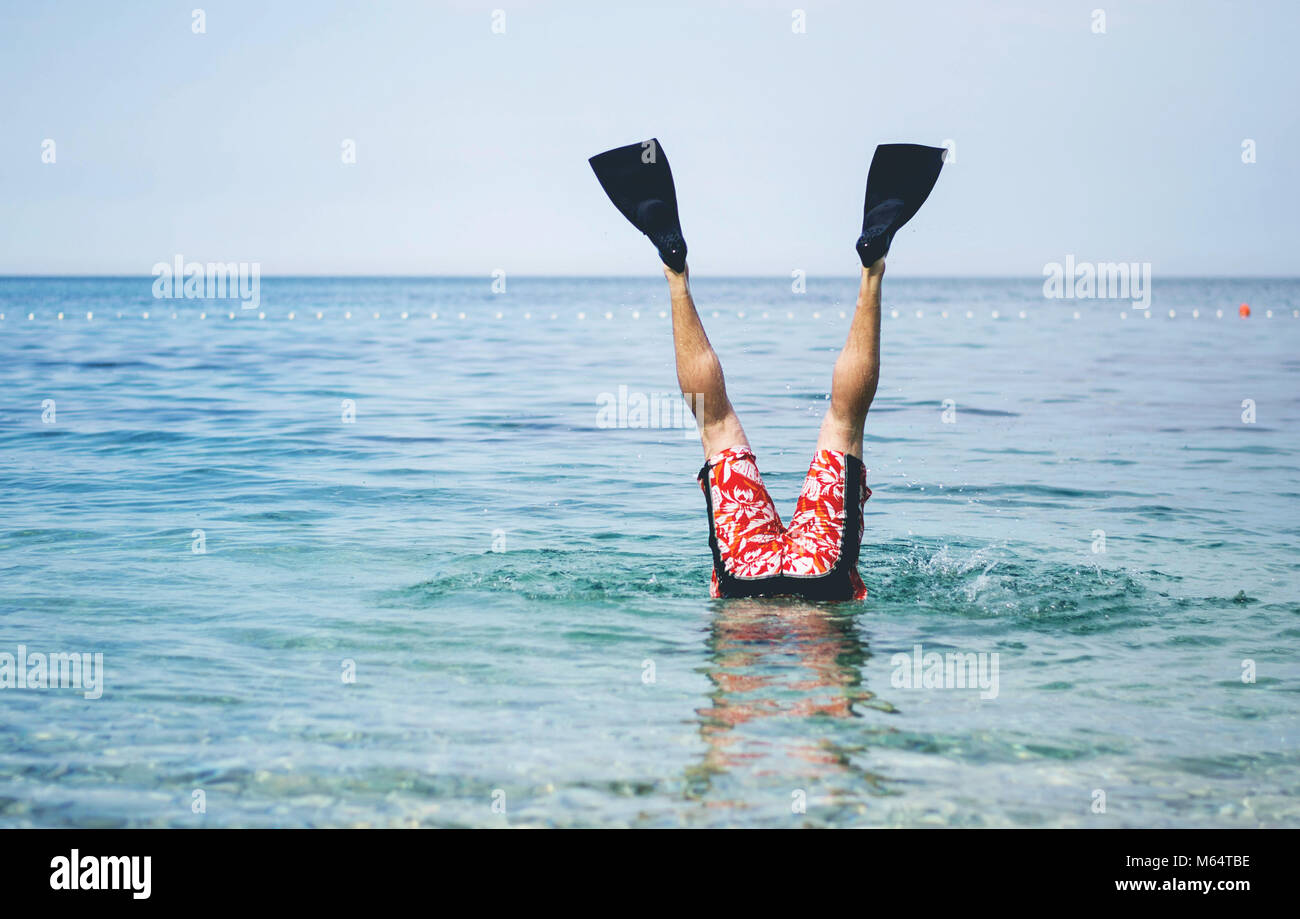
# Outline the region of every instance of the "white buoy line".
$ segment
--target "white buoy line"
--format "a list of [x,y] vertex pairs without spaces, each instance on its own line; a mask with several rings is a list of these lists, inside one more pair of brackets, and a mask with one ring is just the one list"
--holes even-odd
[[[1031,314],[1025,310],[1005,314],[999,310],[932,311],[891,308],[885,313],[890,320],[949,320],[955,317],[970,320],[978,318],[1028,320],[1042,317],[1078,320],[1117,315],[1113,313],[1096,313],[1086,316],[1077,309],[1067,316],[1062,313]],[[113,318],[121,320],[169,321],[193,318],[199,321],[218,320],[275,320],[276,316],[265,311],[230,311],[210,314],[206,311],[184,314],[176,312],[160,313],[144,310],[133,313],[118,311]],[[825,312],[818,309],[804,315],[793,311],[764,311],[757,313],[744,310],[729,311],[711,310],[710,318],[735,318],[749,322],[806,318],[817,321],[835,318],[846,320],[849,314],[843,310]],[[1235,312],[1226,312],[1222,308],[1212,310],[1193,309],[1186,313],[1171,309],[1159,314],[1151,310],[1118,311],[1118,320],[1161,318],[1171,320],[1191,318],[1239,319]],[[413,313],[408,310],[393,314],[373,311],[368,314],[344,310],[341,315],[343,321],[397,319],[404,321],[444,321],[451,318],[436,311]],[[560,313],[531,310],[516,314],[494,309],[480,318],[461,311],[454,314],[455,321],[484,318],[491,322],[514,319],[552,321],[564,318]],[[641,309],[632,309],[626,312],[605,311],[588,315],[584,310],[569,315],[578,322],[596,318],[607,321],[625,317],[637,322],[644,316]],[[89,309],[83,314],[58,311],[48,315],[56,322],[74,321],[102,322],[106,319]],[[319,310],[302,313],[292,310],[280,315],[286,321],[323,321],[340,315]],[[1244,317],[1270,319],[1286,317],[1288,311],[1267,309],[1260,316]],[[19,316],[29,322],[46,319],[47,315],[29,311]],[[1300,319],[1300,309],[1289,310],[1291,318]],[[656,314],[660,319],[668,319],[667,310],[658,310]],[[0,322],[11,321],[6,312],[0,312]]]

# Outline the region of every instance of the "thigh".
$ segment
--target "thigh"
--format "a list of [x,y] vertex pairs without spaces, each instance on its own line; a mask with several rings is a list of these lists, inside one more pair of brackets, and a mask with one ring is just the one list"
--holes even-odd
[[828,411],[821,425],[816,449],[819,456],[824,450],[847,454],[861,459],[863,452],[863,426],[837,418],[832,411]]
[[[737,414],[728,401],[726,410],[717,420],[704,424],[698,424],[698,418],[701,413],[699,405],[692,406],[697,418],[697,425],[706,457],[710,458],[724,453],[729,449],[749,449],[750,446]],[[696,395],[697,400],[703,397]]]
[[818,449],[812,460],[787,535],[786,574],[798,577],[816,577],[856,565],[863,528],[863,508],[871,493],[865,482],[865,473],[861,460],[843,450]]
[[699,476],[700,483],[705,492],[711,519],[710,545],[714,552],[716,572],[719,565],[724,569],[717,574],[744,579],[769,577],[780,573],[782,526],[776,508],[762,481],[752,449],[744,444],[722,450],[709,457]]

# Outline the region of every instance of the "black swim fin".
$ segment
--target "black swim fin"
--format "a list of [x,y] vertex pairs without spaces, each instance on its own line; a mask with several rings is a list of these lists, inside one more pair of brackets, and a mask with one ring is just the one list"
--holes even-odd
[[864,267],[869,267],[887,253],[895,233],[916,214],[937,181],[944,159],[945,149],[912,144],[886,144],[877,146],[868,174],[862,234],[857,241],[856,248]]
[[603,188],[616,207],[634,226],[650,238],[657,248],[662,261],[675,272],[682,272],[685,268],[687,249],[681,230],[672,175],[666,155],[656,138],[647,141],[613,149],[589,158],[589,162]]

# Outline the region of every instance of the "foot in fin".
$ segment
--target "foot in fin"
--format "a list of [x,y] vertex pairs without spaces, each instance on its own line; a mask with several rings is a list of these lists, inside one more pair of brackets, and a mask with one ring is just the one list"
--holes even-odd
[[687,249],[681,230],[672,175],[666,155],[656,138],[647,141],[613,149],[589,158],[589,162],[598,180],[613,203],[632,224],[651,239],[664,263],[675,272],[684,272]]
[[866,189],[863,229],[855,247],[863,265],[868,268],[886,254],[897,230],[915,215],[936,183],[944,161],[945,149],[911,144],[886,144],[877,146],[869,171]]

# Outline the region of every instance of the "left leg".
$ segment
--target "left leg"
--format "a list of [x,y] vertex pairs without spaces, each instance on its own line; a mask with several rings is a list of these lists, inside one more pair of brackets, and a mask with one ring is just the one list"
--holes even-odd
[[726,448],[749,446],[743,428],[727,394],[721,364],[705,333],[690,292],[688,268],[677,273],[665,264],[664,269],[669,284],[676,365],[680,388],[695,416],[706,458]]
[[847,341],[836,362],[833,373],[830,406],[822,424],[816,450],[834,450],[862,459],[865,419],[876,392],[879,378],[879,356],[881,285],[885,266],[883,258],[863,270],[859,294]]

